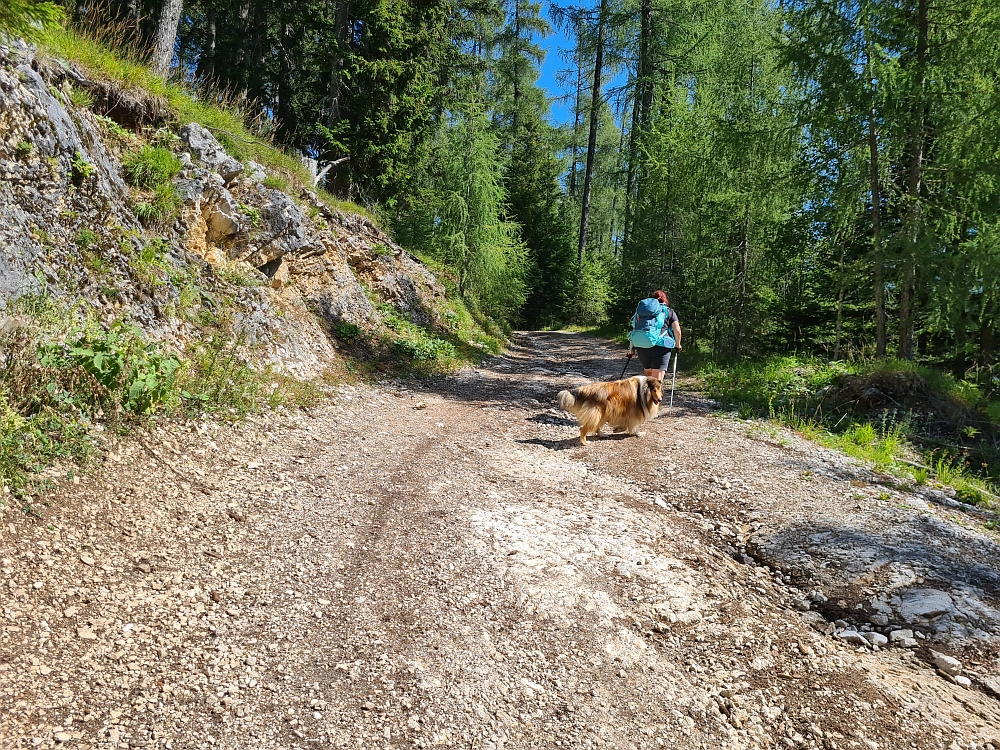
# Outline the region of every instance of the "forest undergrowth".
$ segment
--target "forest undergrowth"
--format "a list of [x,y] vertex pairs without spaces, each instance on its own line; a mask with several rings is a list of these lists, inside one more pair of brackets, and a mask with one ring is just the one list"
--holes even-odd
[[906,360],[827,361],[809,357],[775,356],[726,364],[706,362],[695,368],[708,394],[734,409],[738,419],[762,419],[794,429],[805,437],[862,460],[876,470],[919,484],[934,483],[954,487],[957,499],[972,505],[994,506],[1000,499],[1000,401],[983,394],[979,385]]

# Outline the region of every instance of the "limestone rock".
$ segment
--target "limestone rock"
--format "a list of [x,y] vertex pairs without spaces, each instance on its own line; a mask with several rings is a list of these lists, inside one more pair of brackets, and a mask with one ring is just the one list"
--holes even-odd
[[191,123],[181,128],[179,134],[194,155],[210,168],[221,176],[227,185],[238,177],[244,170],[243,165],[237,160],[229,156],[219,142],[207,129],[196,123]]
[[939,670],[953,676],[958,675],[962,670],[962,665],[959,660],[951,656],[933,650],[929,650],[932,662]]

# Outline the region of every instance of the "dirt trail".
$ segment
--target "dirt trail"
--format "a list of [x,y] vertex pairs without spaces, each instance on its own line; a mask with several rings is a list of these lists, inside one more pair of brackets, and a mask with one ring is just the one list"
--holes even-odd
[[[577,334],[519,334],[509,354],[483,368],[436,381],[341,388],[328,404],[306,414],[273,414],[236,427],[192,422],[113,449],[94,478],[59,478],[52,493],[35,501],[43,519],[9,508],[3,518],[0,653],[0,747],[140,748],[595,748],[1000,748],[996,637],[997,543],[977,530],[982,521],[927,490],[890,488],[855,463],[782,432],[718,415],[696,394],[681,391],[673,413],[644,426],[639,439],[607,435],[581,449],[574,421],[553,408],[556,391],[581,380],[616,378],[622,359],[603,342]],[[917,625],[911,648],[862,646],[908,623]],[[962,660],[953,677],[934,670],[929,646]]]

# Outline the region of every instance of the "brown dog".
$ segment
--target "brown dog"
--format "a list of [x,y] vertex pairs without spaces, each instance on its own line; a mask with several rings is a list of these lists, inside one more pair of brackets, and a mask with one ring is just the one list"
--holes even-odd
[[613,382],[598,382],[559,392],[557,399],[560,408],[576,415],[580,428],[580,443],[586,446],[588,434],[598,434],[603,424],[609,424],[618,432],[624,431],[635,435],[638,426],[657,415],[662,396],[662,384],[658,380],[641,376],[635,376],[627,379]]

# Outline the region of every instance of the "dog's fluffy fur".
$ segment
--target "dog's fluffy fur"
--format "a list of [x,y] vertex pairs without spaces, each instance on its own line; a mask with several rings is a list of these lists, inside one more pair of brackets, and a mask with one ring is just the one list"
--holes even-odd
[[644,376],[636,376],[624,380],[609,382],[597,382],[559,392],[557,396],[559,407],[575,415],[580,426],[580,443],[586,446],[588,434],[598,434],[603,424],[609,424],[618,432],[625,431],[634,435],[641,424],[657,415],[662,396],[662,384],[658,380]]

